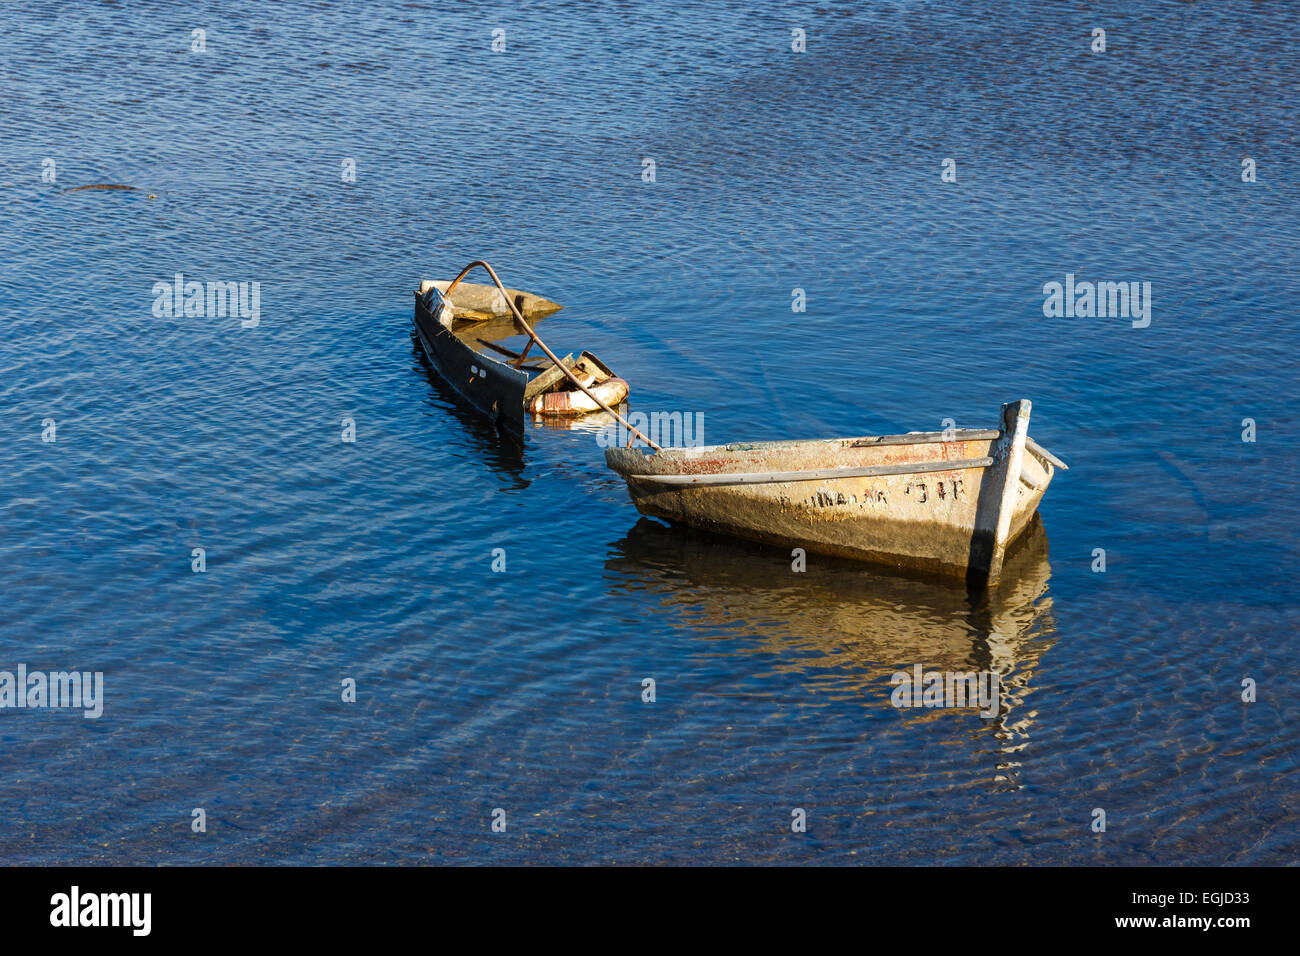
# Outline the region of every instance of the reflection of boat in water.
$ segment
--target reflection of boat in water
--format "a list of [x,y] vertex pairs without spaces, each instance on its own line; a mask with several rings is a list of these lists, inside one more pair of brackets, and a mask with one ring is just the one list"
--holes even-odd
[[996,588],[955,589],[946,583],[891,574],[863,574],[860,564],[831,558],[810,558],[806,572],[793,572],[790,557],[757,545],[643,518],[612,550],[605,571],[613,590],[652,592],[664,610],[676,615],[695,630],[754,642],[746,649],[764,652],[767,670],[798,674],[809,694],[806,703],[854,699],[891,711],[891,675],[919,664],[929,671],[996,671],[1001,685],[998,715],[989,722],[972,710],[919,709],[902,711],[906,720],[942,719],[939,714],[964,713],[962,726],[979,736],[991,728],[998,742],[1000,776],[1009,776],[1015,764],[1009,754],[1023,746],[1036,713],[1027,704],[1032,677],[1055,632],[1049,588],[1048,540],[1037,516],[1008,553],[1003,578]]
[[416,330],[411,329],[412,354],[431,390],[431,398],[435,397],[442,405],[438,415],[448,414],[458,423],[460,435],[470,442],[474,450],[473,458],[484,463],[497,473],[510,478],[515,487],[528,487],[529,481],[524,477],[523,446],[520,440],[508,432],[500,430],[492,423],[465,406],[459,395],[444,379],[430,361]]

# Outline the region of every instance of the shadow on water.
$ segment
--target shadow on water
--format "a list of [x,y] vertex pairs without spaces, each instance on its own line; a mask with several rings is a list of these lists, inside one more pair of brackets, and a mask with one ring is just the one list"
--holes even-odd
[[523,441],[506,430],[501,428],[466,404],[436,370],[425,353],[417,332],[412,327],[410,334],[413,355],[422,369],[436,400],[437,409],[448,413],[470,440],[476,457],[494,470],[513,479],[516,488],[526,488],[531,483],[524,475]]
[[[850,561],[810,555],[806,571],[792,572],[790,555],[777,550],[643,517],[610,551],[604,568],[612,590],[650,594],[662,608],[700,631],[746,640],[743,650],[764,652],[772,672],[799,675],[809,691],[809,702],[856,700],[883,711],[892,710],[890,676],[920,664],[924,671],[993,671],[999,675],[1000,693],[997,715],[972,725],[971,739],[988,744],[987,732],[993,735],[999,786],[1016,787],[1016,753],[1025,747],[1038,714],[1029,704],[1033,676],[1043,655],[1056,643],[1047,535],[1037,514],[1008,555],[1001,585],[993,591],[970,590],[948,582],[893,574]],[[919,708],[902,711],[909,722],[943,719],[945,708]]]

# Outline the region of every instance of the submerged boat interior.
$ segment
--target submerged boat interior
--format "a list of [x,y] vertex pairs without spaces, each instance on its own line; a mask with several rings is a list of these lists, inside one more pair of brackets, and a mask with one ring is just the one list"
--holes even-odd
[[428,279],[420,284],[419,294],[450,305],[450,322],[447,309],[435,310],[439,323],[482,359],[480,364],[470,366],[470,376],[485,377],[484,371],[495,366],[502,371],[515,370],[527,376],[521,399],[526,411],[536,418],[573,418],[601,411],[601,402],[615,407],[627,399],[630,387],[593,353],[583,350],[576,360],[571,352],[554,363],[545,352],[530,354],[535,340],[533,331],[521,322],[515,311],[532,325],[563,307],[535,294],[483,284]]

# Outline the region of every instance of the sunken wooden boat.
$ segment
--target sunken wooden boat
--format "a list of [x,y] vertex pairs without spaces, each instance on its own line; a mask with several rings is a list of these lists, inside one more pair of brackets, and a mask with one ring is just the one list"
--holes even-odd
[[[577,361],[570,354],[561,359],[546,348],[529,324],[562,308],[559,304],[530,293],[504,288],[486,263],[476,262],[467,267],[455,281],[425,280],[416,291],[414,321],[420,341],[435,370],[466,402],[512,433],[522,437],[527,417],[573,417],[618,406],[628,396],[628,385],[590,352],[583,352]],[[477,265],[488,269],[496,285],[483,285],[461,281],[465,273]],[[519,353],[493,340],[523,334],[529,339]],[[528,353],[535,342],[545,354],[530,358]]]
[[626,480],[631,499],[642,514],[733,536],[992,586],[1000,581],[1007,548],[1027,527],[1056,470],[1068,466],[1028,437],[1031,402],[1025,399],[1002,406],[1001,428],[985,430],[964,429],[885,436],[733,444],[722,446],[665,449],[607,448],[606,463]]

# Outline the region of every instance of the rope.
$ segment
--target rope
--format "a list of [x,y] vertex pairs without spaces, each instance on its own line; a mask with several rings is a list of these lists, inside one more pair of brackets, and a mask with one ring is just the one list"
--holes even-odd
[[448,287],[444,294],[449,300],[453,290],[465,276],[477,266],[482,266],[490,276],[510,308],[519,324],[530,337],[530,342],[536,342],[553,364],[575,385],[589,397],[603,410],[611,415],[628,429],[630,433],[657,451],[663,451],[662,447],[651,440],[587,388],[560,360],[539,337],[527,322],[490,265],[482,260],[475,260],[465,267]]

